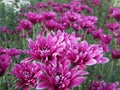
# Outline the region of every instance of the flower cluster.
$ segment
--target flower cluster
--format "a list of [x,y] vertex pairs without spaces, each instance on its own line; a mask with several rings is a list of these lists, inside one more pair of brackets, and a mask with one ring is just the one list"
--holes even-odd
[[88,90],[120,90],[120,88],[117,88],[117,87],[119,84],[119,82],[109,83],[107,85],[107,82],[106,84],[104,80],[100,81],[95,81],[93,80],[90,85],[89,84]]
[[120,57],[119,53],[120,51],[120,50],[116,48],[120,46],[120,9],[111,7],[110,6],[108,16],[113,18],[117,21],[115,22],[113,22],[107,23],[106,27],[109,29],[113,36],[115,41],[116,46],[111,50],[111,54],[113,59],[119,59]]
[[[89,74],[87,67],[93,66],[93,67],[97,73],[101,73],[100,70],[97,71],[97,64],[104,64],[110,61],[104,54],[110,51],[111,55],[113,59],[120,59],[120,50],[116,49],[120,47],[120,9],[116,8],[110,8],[109,12],[108,17],[116,20],[116,22],[105,23],[106,27],[110,30],[111,33],[106,32],[103,28],[99,28],[98,20],[100,19],[92,15],[94,9],[90,8],[91,7],[98,6],[98,10],[102,6],[99,4],[103,1],[97,0],[73,0],[70,2],[65,4],[55,3],[54,0],[51,0],[47,3],[39,2],[32,6],[28,5],[27,9],[23,8],[20,12],[18,16],[19,17],[17,25],[14,33],[5,26],[1,27],[0,34],[4,33],[5,37],[2,37],[2,41],[11,34],[16,34],[17,39],[21,39],[24,49],[24,50],[13,48],[8,48],[4,49],[0,46],[0,75],[1,77],[8,68],[9,68],[12,61],[12,58],[17,59],[22,59],[18,57],[23,53],[25,54],[25,58],[21,60],[19,64],[15,64],[10,73],[10,74],[15,76],[16,82],[15,80],[16,85],[15,89],[31,90],[31,88],[35,88],[39,90],[43,89],[54,90],[69,90],[78,86],[82,84],[88,77],[87,75]],[[118,86],[118,82],[106,84],[104,81],[96,82],[97,81],[92,81],[87,90],[120,90],[117,86]],[[87,39],[93,42],[97,44],[88,44]],[[26,43],[26,38],[28,42],[27,50],[24,46]],[[114,50],[111,44],[115,43]],[[101,79],[101,74],[97,77]],[[111,41],[115,38],[115,42]],[[111,71],[113,67],[111,64]],[[83,13],[87,11],[87,14]],[[101,69],[101,67],[98,68]],[[102,68],[103,69],[104,65]]]
[[[17,88],[22,87],[26,88],[26,86],[31,86],[31,83],[35,85],[32,85],[33,89],[36,86],[37,89],[43,89],[48,88],[54,90],[70,90],[70,88],[75,87],[81,84],[86,78],[84,75],[87,75],[88,73],[89,72],[85,71],[85,66],[88,65],[103,64],[108,62],[110,60],[109,59],[104,57],[103,54],[103,48],[98,45],[90,45],[85,41],[80,41],[80,38],[75,36],[75,33],[70,34],[60,31],[59,31],[56,33],[52,32],[47,34],[45,37],[43,33],[42,35],[41,32],[37,37],[36,41],[31,40],[33,39],[28,39],[28,45],[30,49],[23,51],[29,55],[29,57],[21,61],[21,64],[17,64],[13,69],[11,74],[15,75],[18,79],[18,83]],[[26,69],[29,73],[30,71],[28,78],[30,79],[25,79],[28,77],[24,77],[23,72],[26,72]],[[32,80],[37,77],[39,84],[38,84]],[[31,65],[36,62],[38,66]],[[30,61],[35,61],[31,64],[28,63],[30,63]],[[40,68],[37,72],[36,69],[38,67]],[[29,64],[27,65],[26,65],[27,63]],[[23,69],[20,68],[24,67],[23,68]],[[34,76],[38,75],[35,77]]]
[[20,56],[21,52],[21,51],[17,49],[13,48],[9,49],[3,49],[1,46],[0,48],[0,76],[3,76],[6,70],[8,70],[12,61],[12,57],[16,57],[17,58],[19,54]]

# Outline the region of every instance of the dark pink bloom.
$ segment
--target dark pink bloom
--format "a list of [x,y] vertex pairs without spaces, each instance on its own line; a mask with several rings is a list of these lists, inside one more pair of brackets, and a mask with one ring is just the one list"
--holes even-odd
[[37,9],[47,8],[48,6],[48,4],[43,2],[37,2],[35,6]]
[[71,22],[72,22],[76,21],[79,17],[79,14],[78,14],[74,12],[69,12],[65,13],[65,14]]
[[52,12],[45,12],[43,13],[44,19],[48,20],[52,19],[56,17],[56,13]]
[[119,45],[120,47],[120,37],[118,37],[116,41],[117,45]]
[[102,47],[104,52],[109,52],[110,51],[109,48],[109,44],[103,43],[105,42],[100,41],[99,44],[100,47]]
[[6,53],[11,56],[16,57],[16,58],[20,56],[21,52],[21,50],[14,48],[9,48],[11,49],[6,49]]
[[70,26],[70,22],[68,18],[66,17],[68,16],[63,16],[62,18],[61,16],[61,21],[62,25],[66,28],[69,28]]
[[114,37],[119,37],[120,35],[120,24],[117,22],[113,23],[109,23],[107,24],[107,28],[110,29],[111,32],[113,33]]
[[11,62],[11,57],[7,54],[0,54],[0,76],[2,76],[9,67]]
[[9,30],[8,28],[7,33],[12,35],[13,33],[14,35],[14,31],[10,29]]
[[42,21],[43,17],[41,14],[37,14],[33,12],[28,12],[27,14],[27,18],[34,24],[38,23]]
[[120,90],[120,88],[118,88],[119,82],[109,83],[107,84],[104,80],[100,81],[95,81],[93,80],[88,87],[88,90]]
[[119,23],[120,20],[120,9],[114,9],[112,15]]
[[56,38],[58,37],[51,35],[53,34],[49,34],[45,37],[40,34],[37,36],[37,38],[35,42],[31,39],[28,39],[30,51],[29,49],[28,53],[32,59],[37,60],[44,61],[42,60],[46,61],[44,60],[50,60],[55,56],[59,55],[59,53],[65,48],[65,44],[66,43],[62,42],[62,38]]
[[26,20],[21,20],[18,26],[20,26],[25,30],[30,30],[32,27],[32,23],[30,21]]
[[97,17],[93,16],[80,16],[82,17],[78,19],[78,21],[80,25],[81,28],[86,29],[92,27],[97,21]]
[[70,70],[71,63],[70,65],[70,61],[65,59],[63,62],[61,62],[57,61],[57,64],[50,64],[46,66],[47,65],[43,65],[41,66],[44,73],[42,75],[41,73],[40,79],[41,81],[36,88],[37,89],[44,89],[48,88],[50,90],[70,90],[70,88],[78,86],[85,80],[85,77],[82,75],[87,75],[88,73],[88,72],[81,70],[80,71],[78,66],[74,67],[71,69]]
[[6,26],[2,26],[4,27],[1,27],[1,32],[4,33],[7,31],[7,27]]
[[23,27],[21,26],[17,26],[16,29],[16,31],[21,32],[23,29]]
[[52,9],[57,12],[62,12],[63,10],[63,8],[61,4],[59,3],[53,3],[52,5]]
[[103,30],[102,29],[98,29],[98,30],[92,32],[92,37],[93,35],[94,39],[100,39],[101,37],[102,35],[103,37]]
[[101,37],[100,38],[103,43],[108,44],[111,42],[112,38],[112,36],[110,35],[101,35]]
[[104,57],[103,54],[103,48],[101,47],[98,46],[100,45],[96,45],[92,44],[94,45],[89,45],[86,41],[82,41],[78,46],[78,47],[73,49],[72,47],[69,51],[68,49],[67,55],[70,60],[75,64],[79,65],[80,67],[80,68],[84,69],[85,65],[89,65],[102,64],[106,63],[110,60],[109,59]]
[[47,20],[49,21],[45,21],[45,26],[46,26],[48,30],[50,30],[54,31],[57,23],[55,20]]
[[53,33],[53,32],[48,34],[46,37],[42,36],[42,34],[39,34],[37,37],[36,41],[31,40],[33,39],[28,39],[30,51],[29,49],[27,52],[33,60],[38,60],[42,61],[46,62],[44,61],[49,61],[59,56],[66,57],[61,55],[63,55],[63,52],[64,54],[66,50],[72,46],[74,46],[78,44],[78,40],[81,39],[75,36],[75,33],[70,34],[70,35],[64,32],[58,31],[57,34]]
[[120,57],[120,50],[114,50],[113,48],[111,55],[112,53],[112,58],[115,59],[119,59]]
[[0,55],[3,54],[5,54],[6,53],[4,49],[2,48],[4,47],[0,47]]
[[9,73],[12,74],[13,74],[17,80],[17,83],[16,88],[22,88],[22,86],[24,90],[30,90],[29,87],[30,87],[34,88],[38,83],[38,79],[41,73],[40,68],[38,64],[34,62],[35,63],[31,63],[27,62],[28,63],[15,64],[15,65],[11,72]]
[[99,5],[100,4],[100,0],[91,0],[92,4],[95,5]]

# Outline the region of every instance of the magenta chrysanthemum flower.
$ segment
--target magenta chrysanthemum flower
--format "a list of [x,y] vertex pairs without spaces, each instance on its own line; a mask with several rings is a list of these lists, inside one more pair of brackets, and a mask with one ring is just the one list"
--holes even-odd
[[44,19],[48,20],[52,19],[56,17],[56,13],[52,12],[44,12],[43,15],[44,15]]
[[94,81],[94,79],[88,87],[88,90],[120,90],[120,88],[117,88],[117,87],[119,84],[119,82],[112,83],[108,83],[108,84],[104,82],[104,80],[97,82],[99,81]]
[[114,37],[119,37],[120,35],[120,24],[117,22],[113,23],[109,23],[106,25],[108,29],[111,29],[109,30],[113,33]]
[[103,43],[108,44],[111,42],[112,38],[112,36],[110,35],[104,35],[106,34],[103,35],[102,34],[100,38]]
[[119,59],[120,57],[120,50],[115,50],[113,49],[111,54],[113,59]]
[[93,26],[97,21],[97,17],[93,16],[84,16],[82,17],[80,18],[82,19],[79,19],[80,24],[81,28],[85,29]]
[[116,41],[117,45],[119,45],[120,47],[120,37],[118,37]]
[[24,30],[28,30],[32,28],[32,23],[30,21],[26,20],[21,20],[18,26],[21,26]]
[[100,45],[89,45],[86,41],[82,41],[78,46],[76,49],[74,49],[68,50],[67,55],[70,60],[74,63],[78,65],[80,65],[80,67],[84,69],[84,66],[87,65],[91,65],[98,64],[102,63],[102,64],[107,62],[110,60],[107,58],[103,57],[103,48],[101,47],[98,46]]
[[41,22],[43,18],[43,15],[41,14],[37,14],[33,12],[28,12],[27,14],[27,18],[34,24]]
[[7,31],[7,27],[5,26],[4,26],[0,28],[0,30],[3,34],[4,33]]
[[15,75],[16,80],[17,78],[17,83],[16,88],[23,88],[25,90],[30,90],[29,87],[30,87],[34,88],[38,83],[38,79],[41,73],[40,68],[37,63],[33,62],[35,63],[31,63],[27,62],[28,63],[15,64],[15,66],[10,73],[11,74]]
[[29,52],[27,52],[33,60],[48,61],[49,59],[49,61],[53,59],[54,57],[61,56],[62,53],[60,53],[64,51],[72,45],[76,45],[78,42],[79,38],[75,37],[75,34],[73,33],[69,35],[69,34],[59,31],[58,30],[57,34],[53,33],[49,34],[45,37],[40,34],[38,35],[36,40],[35,43],[32,39],[28,39],[29,43],[29,48],[31,49],[27,51]]
[[120,9],[114,9],[112,15],[119,23],[120,20]]
[[1,77],[8,68],[9,68],[11,61],[11,57],[7,54],[1,54],[0,57],[0,75]]
[[9,48],[11,49],[6,49],[6,53],[11,56],[18,58],[20,55],[22,51],[19,49],[13,48]]
[[70,90],[70,88],[78,86],[86,79],[84,78],[86,77],[82,76],[88,74],[88,72],[80,70],[79,71],[79,67],[76,67],[78,66],[71,68],[73,69],[70,69],[70,65],[71,65],[69,60],[64,60],[64,62],[61,62],[57,61],[57,64],[50,64],[46,66],[47,65],[42,65],[41,68],[42,66],[43,73],[40,77],[41,82],[40,82],[36,88],[36,89],[40,90],[39,89],[41,90],[42,88],[42,90],[48,88],[50,90]]

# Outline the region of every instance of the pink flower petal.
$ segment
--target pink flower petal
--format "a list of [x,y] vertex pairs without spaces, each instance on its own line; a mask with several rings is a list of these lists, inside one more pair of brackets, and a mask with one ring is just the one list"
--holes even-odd
[[38,84],[36,88],[36,89],[40,89],[38,90],[43,89],[44,89],[48,87],[46,84],[47,83],[42,82]]
[[79,86],[85,79],[84,77],[78,77],[73,80],[71,82],[70,86],[73,87]]
[[90,60],[86,62],[86,65],[93,65],[97,63],[98,62],[94,59],[90,59]]

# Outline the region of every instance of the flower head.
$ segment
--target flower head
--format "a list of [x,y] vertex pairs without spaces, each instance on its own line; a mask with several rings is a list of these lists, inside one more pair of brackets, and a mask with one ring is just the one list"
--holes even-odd
[[[75,33],[70,34],[70,35],[64,32],[58,31],[57,34],[53,33],[48,34],[45,38],[42,34],[40,34],[38,35],[36,41],[31,40],[33,39],[28,39],[30,51],[29,49],[27,52],[33,60],[37,60],[44,61],[44,62],[47,61],[53,60],[52,59],[57,57],[63,55],[64,52],[65,51],[72,45],[76,45],[78,42],[79,38],[75,37]],[[63,57],[65,56],[61,56]]]
[[101,64],[108,62],[109,60],[107,58],[103,57],[103,53],[102,55],[103,51],[103,48],[98,45],[89,45],[86,41],[82,41],[78,46],[75,50],[75,47],[73,50],[71,47],[71,50],[68,50],[67,55],[68,57],[73,63],[78,65],[84,69],[84,66],[87,65],[91,65],[98,64],[103,63]]
[[72,68],[71,70],[70,67],[70,61],[68,60],[64,60],[63,62],[57,61],[57,64],[50,64],[46,66],[47,65],[42,65],[43,74],[41,74],[40,79],[41,81],[36,88],[37,89],[43,89],[48,88],[50,90],[70,90],[70,88],[75,87],[81,84],[85,79],[86,78],[82,75],[84,75],[88,74],[88,72],[80,70],[79,69],[77,66]]
[[0,57],[0,75],[1,77],[8,68],[9,68],[11,61],[11,57],[7,54],[1,54]]
[[6,49],[6,53],[11,56],[15,57],[19,57],[21,53],[21,50],[14,48],[9,48],[11,49]]
[[34,24],[39,23],[43,18],[44,17],[40,14],[37,14],[33,12],[28,12],[27,14],[27,18]]
[[29,90],[29,86],[33,88],[38,84],[38,79],[41,73],[40,68],[38,64],[34,62],[34,63],[27,62],[27,63],[14,64],[16,65],[14,67],[10,73],[11,74],[15,75],[15,78],[17,78],[17,83],[16,88],[20,88],[22,87],[25,89],[23,90],[27,90],[24,88],[28,88],[26,89]]
[[32,28],[32,23],[30,21],[26,20],[21,20],[18,26],[21,26],[24,30],[28,30]]
[[120,50],[114,50],[113,48],[111,55],[112,53],[112,58],[115,59],[119,59],[120,57]]

